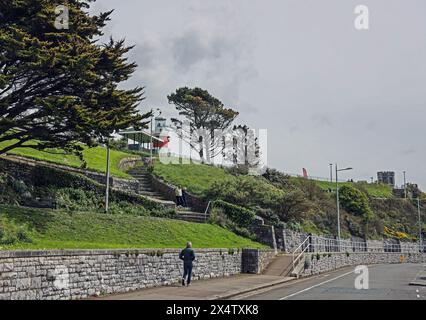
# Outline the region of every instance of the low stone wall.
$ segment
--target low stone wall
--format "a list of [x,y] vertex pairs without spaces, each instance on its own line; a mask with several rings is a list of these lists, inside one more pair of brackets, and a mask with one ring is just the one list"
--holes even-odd
[[338,269],[343,267],[350,266],[380,264],[411,263],[425,263],[426,259],[426,254],[418,253],[369,253],[365,252],[363,253],[315,253],[305,254],[305,259],[300,263],[305,263],[305,268],[302,268],[301,276],[306,276],[313,275]]
[[[182,261],[178,259],[179,249],[144,249],[142,250],[74,250],[52,251],[0,251],[0,300],[17,299],[81,299],[96,295],[126,292],[156,286],[169,285],[181,281]],[[196,259],[194,264],[193,275],[193,280],[228,276],[251,271],[258,273],[263,270],[275,254],[272,250],[228,249],[195,249]]]
[[243,249],[242,256],[242,272],[247,273],[258,274],[262,272],[273,259],[276,255],[276,250],[272,249],[268,250],[248,249]]
[[261,243],[267,245],[272,248],[276,251],[277,250],[277,246],[275,234],[275,229],[273,226],[265,225],[254,225],[249,228],[251,232],[253,232],[256,236],[256,241]]
[[[0,156],[0,169],[19,179],[33,183],[33,169],[37,166],[53,168],[59,170],[81,174],[101,184],[106,184],[106,178],[105,174],[99,173],[92,171],[71,167],[40,161],[37,161],[17,156]],[[133,179],[129,180],[114,177],[110,177],[110,186],[118,190],[129,192],[138,192],[139,188],[139,182]],[[129,162],[131,158],[124,159]]]
[[139,157],[131,157],[127,158],[121,159],[118,165],[119,169],[125,171],[136,166],[141,160],[141,158]]

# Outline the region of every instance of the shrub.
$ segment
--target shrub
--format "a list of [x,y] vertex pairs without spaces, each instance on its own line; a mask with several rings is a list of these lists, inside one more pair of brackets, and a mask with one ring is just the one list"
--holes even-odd
[[27,243],[32,242],[29,229],[26,224],[22,225],[18,225],[13,221],[3,216],[0,216],[0,245],[12,245],[21,242],[25,242]]
[[231,204],[221,200],[217,200],[213,202],[213,206],[221,208],[225,214],[229,219],[235,223],[240,227],[248,227],[254,222],[255,218],[255,212],[253,211],[237,205]]
[[235,222],[231,221],[228,217],[224,212],[222,208],[217,207],[213,207],[210,215],[209,222],[209,223],[218,225],[233,232],[238,235],[255,241],[257,239],[255,234],[254,234],[247,229],[248,228],[238,226]]
[[304,268],[305,270],[309,268],[311,266],[311,262],[306,256],[304,263]]
[[368,199],[366,195],[361,191],[349,185],[345,185],[341,187],[339,195],[340,202],[347,212],[351,213],[358,216],[361,216],[367,220],[369,220],[373,217],[373,213],[369,205]]

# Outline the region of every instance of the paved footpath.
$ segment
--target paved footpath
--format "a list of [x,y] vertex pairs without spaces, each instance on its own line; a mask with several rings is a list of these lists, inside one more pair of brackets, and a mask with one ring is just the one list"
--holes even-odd
[[177,284],[167,286],[145,289],[122,294],[109,295],[101,297],[91,298],[97,300],[101,299],[108,300],[203,300],[226,299],[238,294],[287,282],[294,278],[274,276],[243,274],[225,278],[219,278],[195,281],[188,287],[183,287]]

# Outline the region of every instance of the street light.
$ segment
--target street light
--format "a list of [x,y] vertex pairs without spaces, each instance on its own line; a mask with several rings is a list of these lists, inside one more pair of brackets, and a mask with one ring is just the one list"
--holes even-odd
[[338,172],[351,170],[354,169],[350,167],[342,169],[338,169],[338,167],[337,162],[335,166],[336,172],[335,171],[336,185],[336,193],[337,211],[337,215],[338,233],[338,239],[339,241],[341,237],[340,226],[340,209],[339,196],[338,177]]
[[[150,162],[152,166],[153,160],[153,123],[154,111],[155,110],[151,109],[150,130]],[[162,112],[161,111],[158,107],[155,111],[157,111],[159,112],[158,116],[160,116]]]
[[333,182],[332,171],[333,171],[332,168],[333,164],[331,163],[329,164],[330,168],[330,182]]
[[106,181],[105,200],[105,213],[108,213],[109,207],[109,198],[110,180],[110,140],[108,137],[106,145],[107,153],[106,175]]
[[403,171],[404,187],[404,198],[407,198],[407,194],[406,181],[406,171]]
[[417,199],[417,203],[418,215],[419,233],[419,247],[421,252],[423,252],[422,239],[422,228],[421,215],[420,204],[420,200],[418,196]]

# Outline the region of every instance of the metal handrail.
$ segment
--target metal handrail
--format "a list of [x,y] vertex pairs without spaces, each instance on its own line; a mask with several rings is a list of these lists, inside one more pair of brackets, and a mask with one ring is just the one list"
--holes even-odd
[[365,252],[382,253],[422,253],[426,252],[426,244],[422,244],[420,243],[409,246],[405,246],[400,244],[391,243],[387,244],[370,245],[366,242],[334,239],[330,238],[317,237],[317,239],[323,240],[325,243],[317,243],[309,242],[306,246],[306,242],[310,240],[312,236],[308,236],[292,253],[292,265],[293,267],[292,272],[296,269],[296,264],[309,248],[312,252],[321,253],[339,253],[346,252],[347,254],[352,253],[361,253]]
[[207,213],[210,207],[212,201],[209,201],[205,211],[204,213],[205,215],[205,223],[207,220]]
[[295,255],[299,249],[303,248],[306,242],[310,240],[310,236],[309,236],[293,251],[292,256],[293,271],[295,268],[295,264],[298,259],[302,256],[307,249],[307,248],[311,247],[310,246],[309,242],[308,245],[301,251],[299,255],[295,258]]

